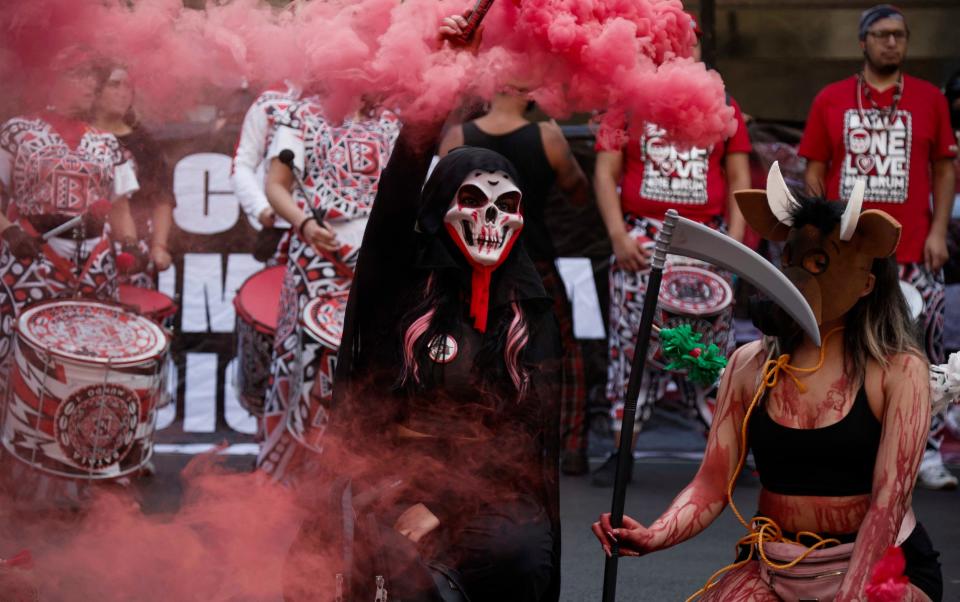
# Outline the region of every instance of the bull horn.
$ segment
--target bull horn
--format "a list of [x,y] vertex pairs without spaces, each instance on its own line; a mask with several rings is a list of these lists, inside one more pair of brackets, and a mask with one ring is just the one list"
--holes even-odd
[[866,185],[866,179],[860,177],[856,182],[850,196],[840,222],[840,241],[850,241],[855,233],[860,215],[864,198]]
[[792,210],[798,204],[790,192],[782,175],[779,166],[778,161],[774,161],[769,170],[766,185],[766,193],[768,204],[774,216],[782,223],[788,226],[792,226],[793,221]]

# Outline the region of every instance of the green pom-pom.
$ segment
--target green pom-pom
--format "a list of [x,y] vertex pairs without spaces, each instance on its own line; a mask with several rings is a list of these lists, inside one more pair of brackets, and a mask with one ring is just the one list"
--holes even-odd
[[715,383],[720,373],[728,362],[715,344],[704,345],[701,341],[701,334],[693,331],[690,325],[685,324],[673,329],[664,329],[660,331],[661,348],[664,358],[671,362],[665,367],[669,370],[685,370],[690,381],[703,386],[709,386]]
[[665,358],[672,360],[677,360],[689,354],[692,349],[696,348],[700,344],[701,334],[693,331],[689,324],[683,324],[675,328],[669,329],[662,329],[659,334],[662,352]]

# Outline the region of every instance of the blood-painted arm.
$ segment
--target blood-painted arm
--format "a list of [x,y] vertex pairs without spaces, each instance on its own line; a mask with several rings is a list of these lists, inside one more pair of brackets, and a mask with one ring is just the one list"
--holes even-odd
[[673,546],[697,535],[718,517],[727,504],[727,487],[738,462],[740,447],[740,430],[749,401],[750,390],[762,365],[763,353],[760,343],[756,342],[740,348],[732,356],[721,381],[717,411],[709,436],[703,461],[696,475],[659,518],[647,527],[628,517],[624,516],[624,528],[611,529],[609,514],[604,514],[592,529],[608,553],[611,545],[610,532],[619,541],[621,555],[636,556]]
[[576,159],[560,127],[554,120],[539,123],[544,148],[547,158],[557,177],[557,183],[566,196],[575,204],[579,205],[586,204],[589,199],[589,183],[584,173]]
[[882,389],[884,397],[884,409],[882,419],[882,434],[874,470],[872,495],[869,509],[860,527],[849,569],[836,598],[837,602],[861,600],[873,568],[888,547],[894,544],[905,514],[911,505],[912,493],[930,424],[929,376],[927,362],[916,355],[902,354],[891,358],[889,367],[883,373]]

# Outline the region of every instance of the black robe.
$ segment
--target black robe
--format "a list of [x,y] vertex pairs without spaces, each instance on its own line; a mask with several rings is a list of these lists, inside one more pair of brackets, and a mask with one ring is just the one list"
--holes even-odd
[[[533,524],[543,518],[552,554],[548,586],[531,601],[559,599],[559,571],[558,410],[556,393],[561,345],[551,300],[526,252],[518,243],[491,277],[488,332],[478,333],[467,316],[472,270],[443,227],[443,217],[459,185],[471,170],[504,171],[517,177],[511,165],[501,155],[482,149],[460,148],[442,161],[420,192],[431,158],[403,134],[384,172],[366,230],[347,310],[334,387],[331,429],[353,443],[353,454],[363,458],[359,488],[389,481],[392,475],[405,480],[377,510],[390,526],[395,518],[388,506],[404,508],[411,502],[423,501],[442,523],[436,538],[432,532],[418,547],[425,558],[437,553],[446,564],[458,564],[442,547],[454,548],[473,518],[521,508],[510,520]],[[458,340],[459,356],[448,365],[430,360],[426,343],[421,345],[418,354],[422,382],[401,384],[403,331],[414,316],[431,277],[449,309],[438,330]],[[507,325],[513,318],[515,305],[521,306],[530,336],[521,358],[530,382],[521,399],[507,374],[502,352]],[[391,428],[401,422],[442,436],[425,441],[391,440]]]

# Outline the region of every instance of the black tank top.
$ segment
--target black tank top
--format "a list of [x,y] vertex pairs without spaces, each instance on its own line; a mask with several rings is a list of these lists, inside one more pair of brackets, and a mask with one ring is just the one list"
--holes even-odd
[[753,452],[761,483],[770,492],[787,495],[832,496],[851,496],[871,493],[874,467],[880,441],[882,426],[870,409],[865,389],[862,385],[849,412],[838,422],[822,428],[800,429],[783,426],[770,418],[762,401],[751,417],[748,436],[749,445]]
[[538,123],[531,123],[510,132],[499,135],[488,134],[479,129],[473,121],[462,125],[463,136],[465,145],[489,149],[499,153],[511,161],[522,179],[524,227],[521,233],[521,238],[530,257],[535,261],[552,261],[556,255],[545,221],[545,205],[556,179],[556,175],[548,160],[543,146],[540,129]]

